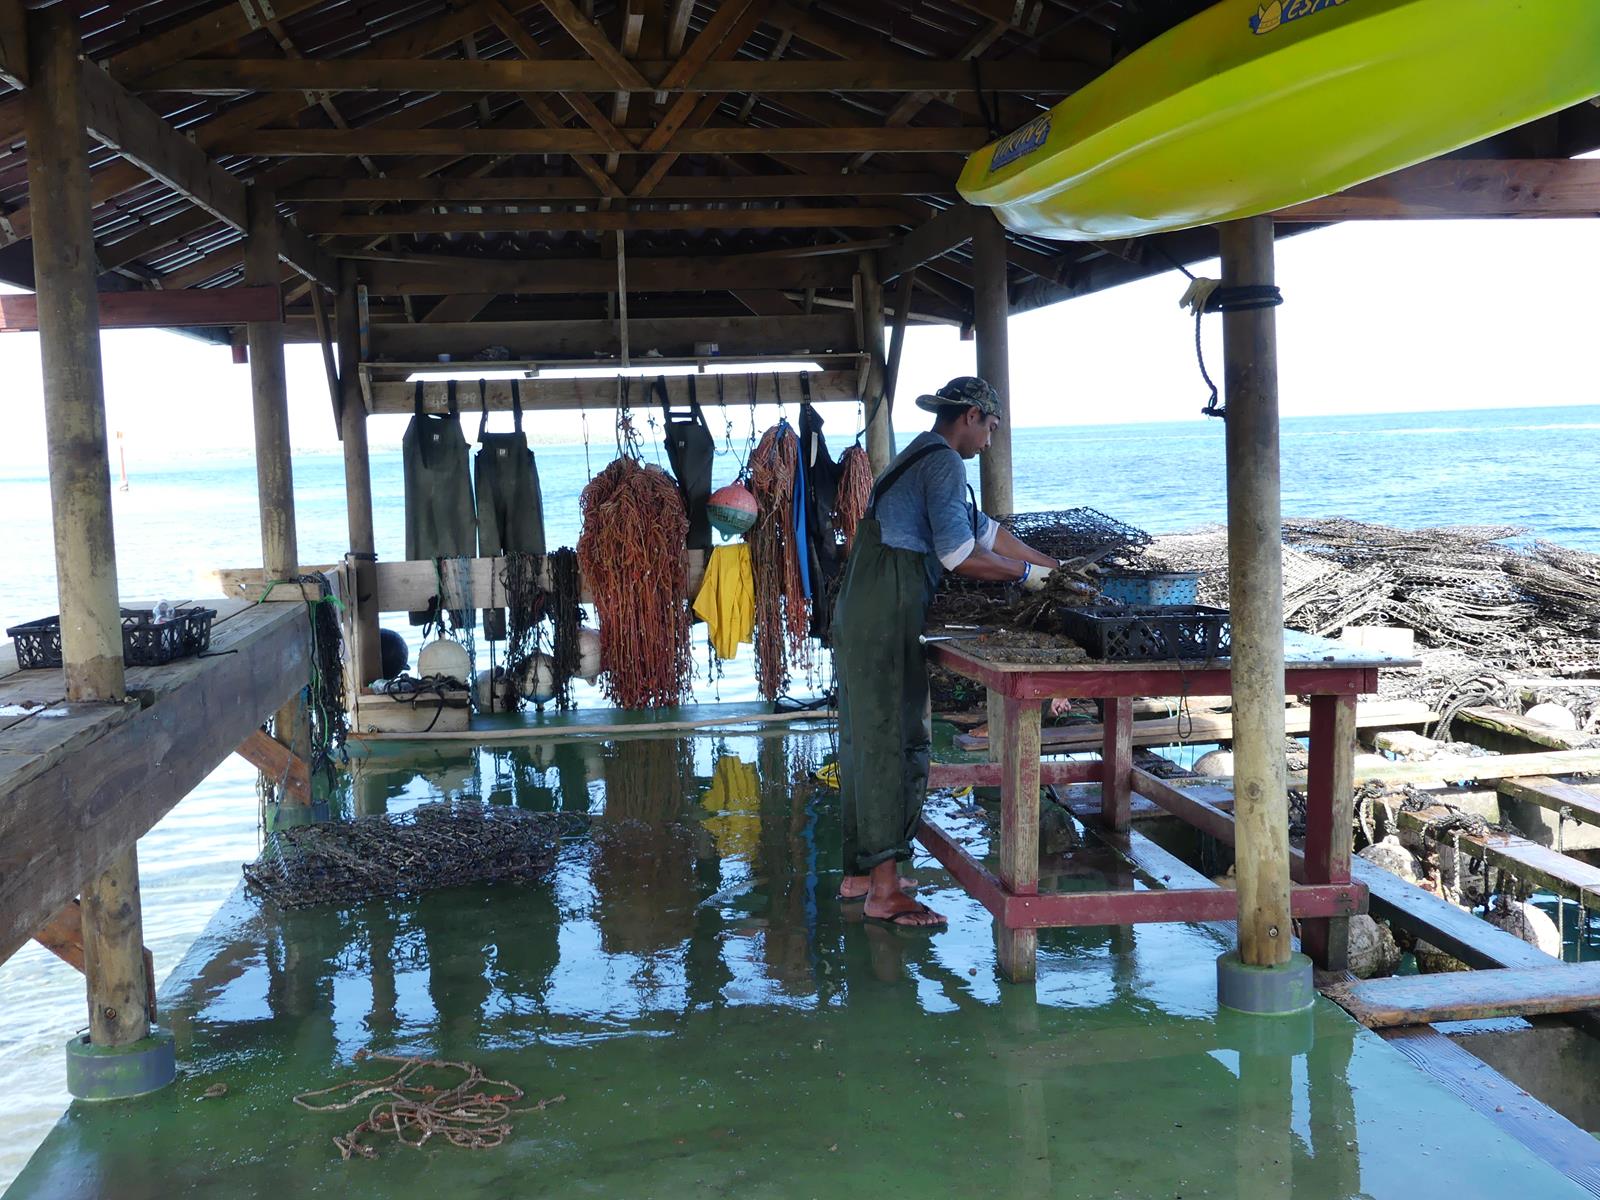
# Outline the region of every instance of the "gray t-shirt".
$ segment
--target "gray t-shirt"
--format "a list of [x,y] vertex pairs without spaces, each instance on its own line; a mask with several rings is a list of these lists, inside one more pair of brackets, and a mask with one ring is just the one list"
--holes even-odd
[[943,447],[919,459],[878,500],[875,512],[885,546],[934,554],[946,570],[952,570],[970,555],[975,545],[991,550],[999,526],[988,516],[978,511],[969,498],[965,465],[959,454],[934,431],[919,434],[894,460],[889,470],[930,444]]

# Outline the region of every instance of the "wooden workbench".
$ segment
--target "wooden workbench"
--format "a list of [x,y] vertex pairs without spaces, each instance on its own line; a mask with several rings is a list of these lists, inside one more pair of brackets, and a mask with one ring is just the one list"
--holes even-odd
[[[918,838],[961,885],[995,915],[1001,969],[1010,979],[1029,979],[1035,974],[1037,929],[1076,925],[1122,925],[1142,922],[1231,920],[1237,917],[1237,895],[1230,890],[1188,888],[1040,894],[1038,887],[1038,824],[1040,783],[1098,782],[1101,788],[1100,823],[1112,832],[1128,829],[1137,774],[1132,767],[1132,701],[1137,696],[1232,695],[1230,664],[1227,658],[1202,662],[1080,662],[1051,665],[1009,663],[989,656],[979,642],[941,642],[928,645],[929,662],[985,685],[990,695],[991,764],[939,764],[929,776],[933,786],[1000,786],[1001,822],[998,874],[988,871],[933,822],[923,821]],[[1303,944],[1323,968],[1342,969],[1347,917],[1365,910],[1366,890],[1349,875],[1354,717],[1358,694],[1376,692],[1379,668],[1413,666],[1414,661],[1285,630],[1285,695],[1309,695],[1311,709],[1308,820],[1302,881],[1292,886],[1291,913],[1302,920]],[[1084,697],[1102,701],[1105,717],[1100,760],[1040,764],[1041,700]],[[1146,786],[1148,799],[1204,829],[1204,813],[1165,790]]]
[[235,600],[191,601],[218,610],[207,655],[179,660],[166,666],[127,669],[127,703],[67,704],[61,669],[19,671],[11,642],[0,648],[0,962],[7,958],[116,854],[141,837],[308,680],[309,636],[305,606],[300,603],[252,604]]

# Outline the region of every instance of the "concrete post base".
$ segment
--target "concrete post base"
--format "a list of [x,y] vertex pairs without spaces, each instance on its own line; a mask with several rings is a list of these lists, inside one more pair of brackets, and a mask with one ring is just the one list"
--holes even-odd
[[1217,959],[1219,1005],[1235,1011],[1259,1015],[1281,1015],[1299,1012],[1311,1007],[1315,998],[1312,962],[1306,955],[1295,953],[1281,966],[1260,967],[1244,964],[1234,950]]
[[175,1051],[173,1034],[157,1028],[147,1037],[127,1046],[111,1048],[93,1046],[87,1034],[76,1036],[66,1044],[68,1089],[71,1095],[80,1100],[112,1100],[134,1097],[159,1090],[175,1080]]

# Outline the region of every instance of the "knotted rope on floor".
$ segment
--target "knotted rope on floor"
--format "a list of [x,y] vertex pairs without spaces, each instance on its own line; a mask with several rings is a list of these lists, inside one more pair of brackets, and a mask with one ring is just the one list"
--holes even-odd
[[[525,1109],[510,1106],[526,1097],[523,1089],[507,1081],[490,1079],[473,1063],[374,1053],[363,1049],[354,1056],[358,1063],[369,1060],[397,1064],[395,1071],[379,1079],[357,1078],[293,1096],[293,1103],[314,1113],[347,1111],[372,1102],[367,1118],[344,1135],[332,1138],[344,1161],[355,1155],[377,1158],[377,1147],[362,1140],[363,1136],[391,1134],[400,1144],[419,1149],[436,1136],[464,1149],[488,1149],[500,1146],[511,1132],[510,1116],[539,1111],[565,1100],[564,1094],[546,1098]],[[422,1072],[459,1071],[463,1077],[452,1086],[443,1088],[417,1078]],[[348,1097],[315,1103],[319,1097]]]

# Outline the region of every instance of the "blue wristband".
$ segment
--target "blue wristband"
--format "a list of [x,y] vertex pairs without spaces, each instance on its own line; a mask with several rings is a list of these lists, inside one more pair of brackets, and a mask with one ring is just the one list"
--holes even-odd
[[1020,583],[1025,583],[1031,574],[1032,564],[1024,559],[1023,566],[1023,572],[1018,581]]

